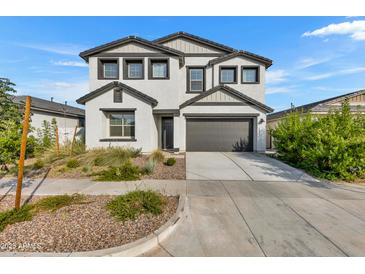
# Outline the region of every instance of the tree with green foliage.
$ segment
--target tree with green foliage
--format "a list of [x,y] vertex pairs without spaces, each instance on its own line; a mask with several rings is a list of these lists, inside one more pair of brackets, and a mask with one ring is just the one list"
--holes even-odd
[[48,121],[44,120],[42,123],[42,128],[38,129],[37,130],[37,143],[38,147],[37,150],[42,151],[48,149],[54,145],[56,140],[56,134],[57,122],[55,118],[52,118],[51,123]]
[[274,139],[274,144],[281,159],[293,165],[304,169],[317,176],[329,179],[338,179],[353,180],[357,178],[365,178],[365,116],[358,112],[354,115],[347,100],[339,110],[330,111],[327,115],[314,115],[310,113],[306,113],[292,112],[284,118],[272,132]]
[[[22,116],[21,108],[13,101],[13,97],[16,92],[14,88],[15,84],[6,79],[0,78],[0,161],[1,169],[7,170],[7,164],[11,163],[15,164],[19,156],[20,152],[20,148],[22,129]],[[27,143],[27,156],[31,155],[34,151],[35,141],[34,137],[29,137]]]

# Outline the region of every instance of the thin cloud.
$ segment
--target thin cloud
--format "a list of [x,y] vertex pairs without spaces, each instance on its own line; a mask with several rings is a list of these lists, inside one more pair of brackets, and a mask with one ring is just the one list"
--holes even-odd
[[73,44],[62,44],[52,45],[25,43],[13,43],[18,46],[47,52],[54,53],[62,55],[67,55],[76,56],[84,49],[81,46]]
[[285,70],[279,69],[277,70],[268,71],[266,74],[266,83],[269,84],[273,84],[283,82],[287,80],[287,76],[289,75]]
[[309,58],[304,58],[299,61],[298,64],[298,69],[304,69],[312,67],[318,65],[326,63],[334,59],[333,57],[318,58],[308,57]]
[[289,87],[283,86],[285,87],[270,87],[266,89],[266,94],[274,94],[285,93],[289,93],[293,91],[292,87],[287,86]]
[[340,23],[338,24],[331,24],[313,31],[309,31],[305,32],[302,36],[305,37],[316,36],[321,37],[333,35],[346,35],[350,37],[354,40],[360,41],[364,41],[365,39],[365,20],[356,20],[356,21]]
[[354,74],[359,73],[365,71],[365,67],[357,67],[353,68],[336,71],[320,74],[315,75],[305,78],[305,80],[320,80],[333,77],[335,76],[346,75]]
[[71,61],[51,61],[51,63],[58,66],[62,66],[77,67],[88,67],[88,65],[87,64],[83,62]]

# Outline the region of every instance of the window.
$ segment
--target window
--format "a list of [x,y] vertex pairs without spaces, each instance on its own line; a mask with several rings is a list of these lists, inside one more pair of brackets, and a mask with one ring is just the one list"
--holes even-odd
[[168,59],[149,59],[149,79],[168,79],[169,77],[169,70]]
[[259,83],[259,67],[242,67],[242,83]]
[[110,137],[119,137],[134,138],[135,136],[135,117],[134,112],[114,112],[116,113],[111,113],[109,114],[109,118],[110,124],[109,122],[110,130]]
[[228,84],[237,83],[237,67],[226,67],[220,66],[220,83],[222,84],[226,83]]
[[114,103],[119,103],[123,102],[122,90],[120,89],[114,89]]
[[119,79],[119,66],[118,59],[99,59],[98,66],[98,79]]
[[143,59],[124,59],[123,73],[124,79],[144,79],[144,64]]
[[188,91],[195,92],[199,92],[204,91],[205,85],[204,81],[205,79],[204,73],[205,71],[203,67],[189,67],[188,70]]

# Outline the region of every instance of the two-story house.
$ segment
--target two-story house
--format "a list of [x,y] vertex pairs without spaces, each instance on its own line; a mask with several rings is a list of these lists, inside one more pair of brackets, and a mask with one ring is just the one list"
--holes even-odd
[[245,51],[238,50],[185,32],[179,32],[151,41],[132,36],[117,40],[85,51],[79,54],[89,64],[90,92],[76,101],[85,105],[86,115],[86,144],[88,148],[115,146],[130,146],[141,148],[143,152],[149,152],[157,148],[180,151],[266,151],[266,114],[273,111],[265,103],[265,71],[273,63],[270,59]]

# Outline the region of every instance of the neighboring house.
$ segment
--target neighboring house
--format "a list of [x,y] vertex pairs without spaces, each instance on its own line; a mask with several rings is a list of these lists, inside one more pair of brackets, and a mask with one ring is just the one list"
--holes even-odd
[[310,112],[317,115],[323,115],[327,114],[331,110],[335,110],[340,108],[342,103],[346,100],[348,100],[350,105],[351,111],[355,113],[359,111],[365,114],[365,90],[361,90],[330,98],[323,100],[300,106],[269,114],[267,117],[267,149],[274,149],[273,140],[269,133],[270,129],[274,129],[282,119],[292,111],[298,111],[304,113]]
[[[37,129],[42,129],[43,121],[51,122],[53,118],[56,119],[57,124],[59,133],[59,140],[61,144],[68,140],[72,140],[74,133],[75,128],[77,125],[77,136],[83,135],[84,129],[85,111],[82,109],[63,104],[34,97],[31,97],[31,125],[35,130],[34,134],[36,135]],[[26,96],[14,96],[14,102],[19,103],[23,105],[25,104]]]
[[120,39],[85,51],[79,54],[89,65],[90,91],[76,102],[85,105],[86,117],[86,144],[88,148],[115,146],[130,146],[141,148],[143,152],[149,152],[157,148],[179,151],[266,151],[266,114],[273,110],[264,104],[265,98],[265,70],[273,64],[270,59],[245,51],[239,51],[227,46],[184,32],[179,32],[151,41],[133,36]]

